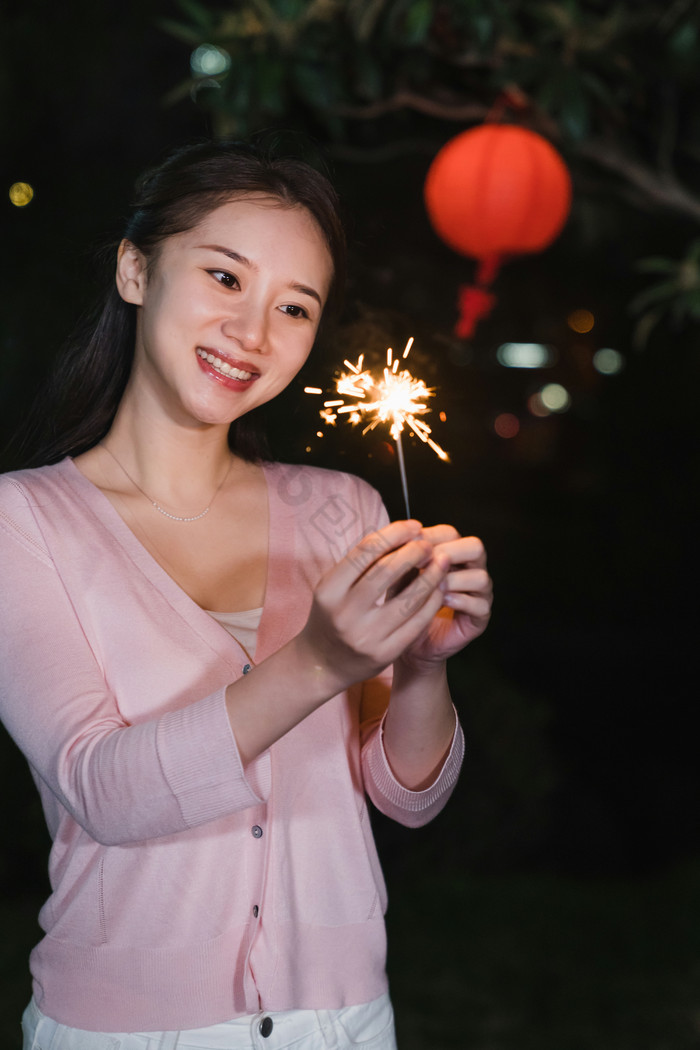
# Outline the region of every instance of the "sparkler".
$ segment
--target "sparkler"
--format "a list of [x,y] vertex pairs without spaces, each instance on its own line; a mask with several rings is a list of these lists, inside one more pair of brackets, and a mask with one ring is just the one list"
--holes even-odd
[[[344,360],[347,371],[342,372],[336,382],[336,391],[341,397],[325,401],[319,414],[325,424],[334,425],[338,416],[346,416],[349,422],[355,424],[369,420],[362,431],[363,435],[375,429],[380,423],[390,424],[390,433],[396,444],[401,481],[407,518],[410,514],[407,480],[401,435],[405,427],[435,452],[444,462],[449,460],[448,454],[430,437],[431,429],[421,416],[431,411],[425,401],[436,392],[414,376],[407,367],[401,368],[401,361],[407,358],[414,341],[412,336],[408,341],[400,359],[394,356],[391,347],[387,351],[387,362],[380,375],[364,368],[364,355],[360,355],[356,363]],[[306,386],[305,393],[323,394],[320,388]]]

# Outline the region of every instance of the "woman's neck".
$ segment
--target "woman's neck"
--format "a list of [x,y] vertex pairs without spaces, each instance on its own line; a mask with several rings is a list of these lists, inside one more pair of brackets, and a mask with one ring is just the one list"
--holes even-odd
[[159,503],[185,511],[209,504],[223,481],[240,460],[231,453],[228,443],[228,427],[224,425],[189,427],[179,426],[169,421],[145,419],[136,412],[119,409],[112,426],[101,444],[113,458],[131,482]]

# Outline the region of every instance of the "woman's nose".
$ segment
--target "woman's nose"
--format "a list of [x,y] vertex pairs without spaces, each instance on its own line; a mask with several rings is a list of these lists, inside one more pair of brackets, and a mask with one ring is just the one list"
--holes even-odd
[[250,351],[264,351],[267,332],[267,323],[265,312],[251,305],[242,306],[223,322],[222,330],[225,336],[238,342],[242,349]]

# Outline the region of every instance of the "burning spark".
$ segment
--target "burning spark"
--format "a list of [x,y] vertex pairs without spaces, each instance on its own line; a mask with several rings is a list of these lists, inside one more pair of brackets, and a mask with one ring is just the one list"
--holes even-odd
[[[430,437],[431,429],[421,416],[431,411],[425,401],[434,395],[434,389],[428,388],[422,380],[415,378],[407,368],[400,369],[401,360],[394,356],[391,347],[387,351],[387,363],[380,375],[363,368],[364,355],[360,355],[356,363],[344,360],[345,370],[336,381],[336,388],[339,398],[325,401],[320,414],[324,422],[334,425],[337,416],[346,415],[351,423],[368,422],[361,433],[366,434],[382,423],[389,423],[391,435],[397,442],[405,427],[423,442],[429,445],[442,460],[448,461],[450,456]],[[403,352],[402,359],[407,357],[413,343],[412,337]],[[317,388],[307,388],[308,392],[317,392]]]
[[[353,424],[364,422],[363,436],[380,424],[387,423],[392,437],[396,443],[408,517],[408,499],[401,436],[405,427],[429,447],[444,461],[449,461],[449,456],[431,436],[431,429],[422,417],[431,410],[425,402],[436,393],[421,380],[414,377],[406,366],[401,369],[401,362],[407,358],[413,343],[413,336],[408,341],[400,358],[394,357],[392,348],[387,349],[387,362],[380,374],[364,367],[364,354],[355,363],[344,360],[345,369],[336,381],[337,398],[325,400],[319,415],[326,424],[333,425],[338,417],[345,416]],[[318,388],[304,388],[308,393],[322,393]]]

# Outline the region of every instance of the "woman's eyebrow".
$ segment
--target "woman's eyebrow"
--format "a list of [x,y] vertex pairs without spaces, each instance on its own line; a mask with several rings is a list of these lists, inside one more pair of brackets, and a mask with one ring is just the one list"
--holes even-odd
[[304,285],[293,283],[289,285],[290,289],[306,295],[317,301],[320,307],[323,307],[323,303],[319,294],[314,289]]
[[[215,251],[224,255],[236,263],[241,264],[255,272],[258,272],[258,267],[246,257],[235,251],[222,246],[207,244],[198,246],[203,249]],[[301,284],[293,282],[289,284],[289,288],[312,298],[323,308],[323,302],[319,293],[311,287]]]
[[257,270],[257,267],[250,260],[233,250],[217,245],[206,244],[197,247],[218,252],[229,258],[233,261],[243,265],[253,270]]

